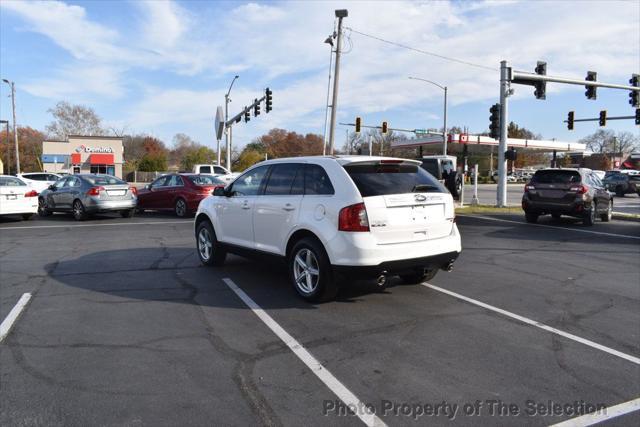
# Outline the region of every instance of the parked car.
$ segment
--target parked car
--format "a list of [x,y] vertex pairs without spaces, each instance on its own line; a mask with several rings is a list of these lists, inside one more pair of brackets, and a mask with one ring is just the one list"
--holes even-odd
[[196,164],[193,168],[193,173],[198,174],[206,174],[213,175],[221,179],[226,183],[230,182],[240,174],[238,173],[234,173],[223,167],[219,165],[215,164]]
[[137,190],[126,182],[110,175],[96,174],[79,174],[77,175],[69,175],[62,178],[41,193],[38,198],[38,212],[40,216],[47,216],[55,212],[71,212],[76,220],[83,220],[92,214],[100,212],[119,212],[122,217],[133,217],[137,202]]
[[605,178],[606,172],[602,170],[592,170],[592,171],[601,181]]
[[420,161],[381,157],[358,156],[306,157],[270,160],[254,165],[227,187],[218,189],[200,203],[195,221],[195,232],[197,252],[203,265],[222,266],[228,251],[243,255],[266,254],[286,261],[290,283],[304,300],[322,301],[334,297],[342,277],[377,278],[377,284],[383,288],[389,275],[399,275],[405,282],[414,283],[432,279],[440,269],[450,270],[461,249],[461,239],[456,225],[453,200],[446,188],[422,168]]
[[588,169],[566,169],[541,169],[536,172],[529,183],[525,187],[522,202],[522,207],[525,212],[526,222],[535,223],[540,215],[551,214],[553,218],[558,219],[561,215],[565,215],[582,218],[585,225],[593,225],[598,215],[604,222],[610,221],[612,214],[613,201],[611,196],[597,176]]
[[199,174],[168,174],[157,179],[150,184],[146,186],[138,192],[138,203],[137,207],[139,211],[150,210],[173,210],[178,217],[183,217],[195,213],[201,200],[210,195],[215,188],[224,188],[225,182],[218,178],[211,175]]
[[[518,177],[511,172],[507,172],[507,183],[517,183],[518,181]],[[498,181],[498,170],[494,171],[491,177],[492,181],[495,183],[499,182]]]
[[35,190],[39,193],[46,189],[60,179],[62,175],[52,173],[44,172],[33,172],[29,173],[25,173],[19,174],[17,176],[29,185]]
[[604,184],[608,190],[614,192],[619,197],[624,197],[625,194],[638,194],[640,197],[640,175],[632,175],[624,173],[616,173],[610,174],[604,179]]
[[13,215],[19,215],[25,220],[30,219],[37,211],[38,206],[37,201],[38,192],[21,179],[17,177],[6,175],[0,175],[0,216]]

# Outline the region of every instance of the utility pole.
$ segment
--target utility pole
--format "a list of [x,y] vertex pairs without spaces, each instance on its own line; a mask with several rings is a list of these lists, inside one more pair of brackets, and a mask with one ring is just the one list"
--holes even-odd
[[335,130],[336,118],[339,81],[339,76],[341,52],[342,34],[342,19],[348,16],[348,11],[344,8],[339,10],[335,10],[335,15],[338,19],[338,25],[336,47],[335,69],[334,74],[333,92],[331,113],[329,141],[329,154],[334,155]]
[[507,189],[506,164],[505,153],[507,149],[507,134],[508,110],[507,99],[510,94],[509,73],[509,69],[507,61],[501,61],[500,74],[500,106],[501,110],[500,117],[500,136],[498,152],[498,180],[497,203],[497,207],[507,207]]
[[13,119],[13,127],[14,137],[16,156],[16,173],[19,175],[20,171],[19,149],[16,122],[15,98],[15,84],[12,80],[11,82],[6,79],[3,79],[4,82],[8,84],[11,88],[12,109]]
[[231,101],[229,97],[232,87],[234,83],[239,77],[237,74],[231,82],[228,92],[225,95],[225,131],[226,153],[226,166],[229,171],[231,171],[231,147],[232,139],[231,130],[231,126],[228,122],[228,105],[230,101]]
[[448,89],[447,86],[444,86],[444,118],[443,139],[443,153],[446,157],[447,153],[447,100],[447,93]]

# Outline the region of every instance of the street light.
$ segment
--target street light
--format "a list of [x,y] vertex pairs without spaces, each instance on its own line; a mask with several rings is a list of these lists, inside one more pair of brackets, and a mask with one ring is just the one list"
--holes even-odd
[[18,138],[16,126],[15,98],[15,83],[6,79],[2,80],[9,85],[11,89],[12,106],[13,118],[13,127],[14,137],[16,156],[16,173],[19,174],[20,172],[19,150],[18,143]]
[[333,54],[333,38],[335,37],[335,33],[329,36],[328,36],[324,43],[330,45],[330,60],[328,78],[327,95],[326,99],[325,112],[325,119],[323,139],[323,155],[326,155],[327,135],[328,114],[329,106],[329,100],[331,85],[331,74]]
[[240,77],[236,74],[230,85],[228,91],[225,95],[225,129],[226,151],[226,165],[228,170],[231,171],[231,141],[232,137],[231,132],[231,126],[227,124],[228,120],[228,104],[231,100],[229,96],[234,83]]
[[10,153],[9,132],[9,121],[7,120],[0,120],[0,125],[5,123],[6,127],[6,133],[7,153],[7,170],[6,174],[10,176]]
[[413,80],[417,80],[429,83],[438,87],[444,91],[444,115],[443,136],[443,154],[447,156],[447,91],[448,91],[447,87],[426,79],[414,77],[407,77]]

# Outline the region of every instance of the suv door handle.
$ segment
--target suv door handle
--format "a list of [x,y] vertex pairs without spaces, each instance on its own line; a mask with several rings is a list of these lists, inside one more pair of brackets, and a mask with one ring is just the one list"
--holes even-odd
[[282,209],[286,211],[290,211],[295,210],[295,207],[289,203],[287,203]]
[[248,203],[248,202],[245,201],[242,205],[242,207],[241,205],[242,209],[250,209],[250,207]]

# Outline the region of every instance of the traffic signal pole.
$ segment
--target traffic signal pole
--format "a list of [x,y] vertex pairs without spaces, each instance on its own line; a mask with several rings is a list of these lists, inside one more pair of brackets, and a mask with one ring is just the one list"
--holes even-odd
[[347,10],[343,9],[341,10],[336,10],[335,14],[338,19],[338,24],[335,57],[335,66],[333,88],[332,104],[331,113],[329,135],[329,147],[328,154],[333,156],[334,152],[335,132],[337,105],[339,83],[340,61],[341,55],[342,33],[342,24],[343,18],[347,16]]
[[507,207],[507,188],[506,165],[505,153],[507,149],[508,108],[507,99],[510,94],[509,69],[507,61],[501,61],[500,74],[500,135],[498,154],[498,178],[497,207]]

